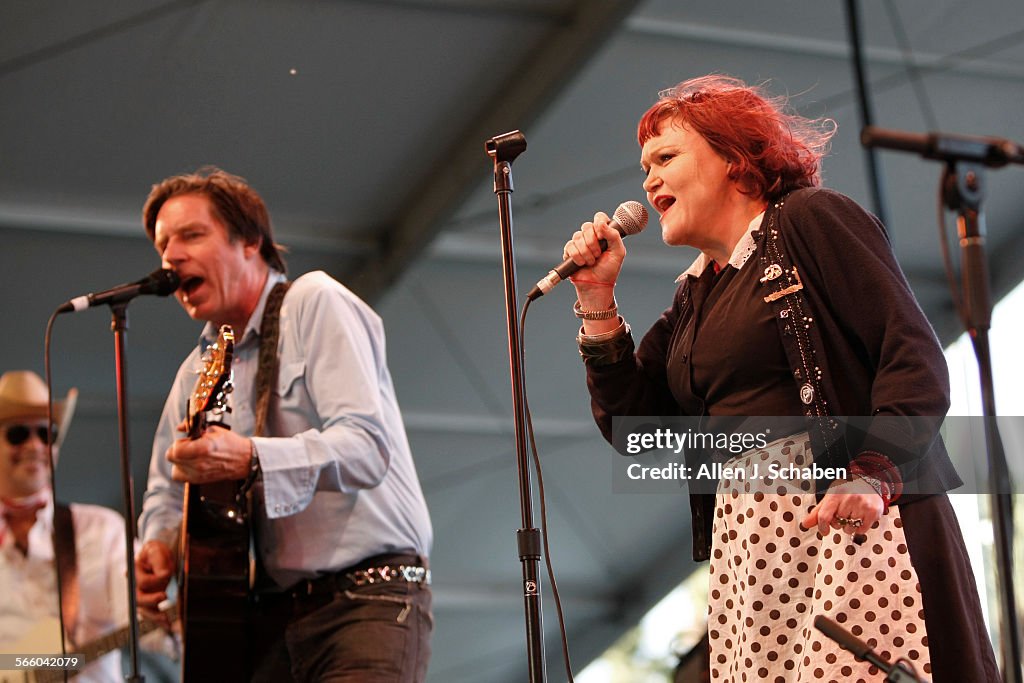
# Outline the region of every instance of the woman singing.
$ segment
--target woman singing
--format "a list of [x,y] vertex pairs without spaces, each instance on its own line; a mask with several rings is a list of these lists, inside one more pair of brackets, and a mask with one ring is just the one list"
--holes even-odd
[[744,416],[796,416],[799,427],[757,449],[733,457],[729,464],[827,465],[847,476],[792,490],[734,491],[721,484],[715,497],[690,491],[695,558],[710,559],[709,624],[712,681],[879,681],[877,670],[842,650],[812,626],[816,615],[829,617],[892,662],[903,657],[920,675],[939,683],[999,681],[963,539],[945,492],[960,484],[937,430],[949,406],[947,369],[940,346],[895,259],[881,223],[847,197],[820,187],[820,161],[835,126],[788,113],[784,102],[731,77],[709,76],[686,81],[666,92],[641,118],[638,131],[647,200],[659,215],[665,244],[696,247],[701,253],[680,277],[673,301],[636,347],[616,304],[613,290],[627,252],[605,213],[582,225],[564,249],[581,268],[573,279],[582,326],[577,340],[586,365],[594,418],[611,442],[613,415],[699,416],[711,420]]

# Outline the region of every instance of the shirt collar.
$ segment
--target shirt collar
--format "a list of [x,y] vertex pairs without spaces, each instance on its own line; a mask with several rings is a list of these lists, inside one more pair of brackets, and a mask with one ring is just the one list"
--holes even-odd
[[[41,524],[44,531],[48,533],[52,531],[53,526],[54,506],[52,491],[47,487],[31,498],[44,501],[44,506],[38,510],[36,517],[36,521],[32,528],[34,529]],[[0,548],[5,545],[9,534],[6,521],[3,513],[5,505],[0,500]],[[34,555],[46,551],[35,547],[36,544],[29,543]]]
[[[756,243],[753,238],[753,232],[759,228],[767,212],[763,211],[751,220],[746,231],[736,245],[728,261],[728,265],[732,266],[739,271],[756,250]],[[702,251],[688,269],[676,278],[676,284],[682,281],[688,276],[699,277],[713,260],[707,254]]]
[[[234,336],[236,346],[244,342],[249,336],[259,336],[266,303],[270,292],[277,283],[285,281],[286,276],[278,271],[271,269],[257,305],[249,319],[243,334]],[[201,333],[199,341],[200,347],[204,349],[217,340],[220,329],[211,322],[207,322]]]

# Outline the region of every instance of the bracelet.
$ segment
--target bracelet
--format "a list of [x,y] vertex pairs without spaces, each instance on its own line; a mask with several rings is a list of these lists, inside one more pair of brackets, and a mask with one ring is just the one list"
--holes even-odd
[[881,479],[865,474],[852,474],[855,479],[859,479],[864,482],[874,490],[882,499],[886,509],[889,507],[890,495],[888,486]]
[[610,287],[614,287],[616,283],[611,283],[599,282],[594,280],[584,279],[573,277],[569,277],[568,280],[574,284],[588,284],[597,286]]
[[587,311],[582,309],[581,304],[578,299],[574,305],[573,310],[576,317],[585,320],[606,320],[618,316],[618,310],[617,303],[613,296],[613,301],[611,307],[605,310],[597,311]]
[[863,451],[851,461],[849,470],[851,475],[864,480],[881,495],[886,510],[900,497],[903,491],[903,485],[902,478],[898,469],[886,456],[874,451]]
[[612,341],[619,337],[625,335],[629,330],[629,326],[620,315],[618,318],[618,326],[614,329],[607,332],[591,335],[586,334],[581,326],[576,338],[577,343],[583,345],[598,345]]
[[619,317],[620,325],[615,330],[599,335],[585,335],[581,332],[576,336],[580,355],[585,364],[589,366],[604,366],[616,363],[632,353],[634,347],[629,325]]

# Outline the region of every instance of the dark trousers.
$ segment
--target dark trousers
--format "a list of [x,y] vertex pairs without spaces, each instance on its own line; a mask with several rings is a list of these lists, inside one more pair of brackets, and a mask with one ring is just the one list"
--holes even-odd
[[252,681],[262,683],[297,682],[423,683],[430,656],[430,637],[433,626],[430,586],[424,584],[394,581],[385,583],[336,590],[313,606],[300,603],[287,607],[272,602],[257,607],[254,640],[256,657]]

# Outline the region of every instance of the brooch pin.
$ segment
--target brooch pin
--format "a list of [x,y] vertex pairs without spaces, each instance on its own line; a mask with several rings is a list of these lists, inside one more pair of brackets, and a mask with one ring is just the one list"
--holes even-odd
[[783,272],[782,267],[777,264],[772,264],[764,269],[764,275],[760,280],[761,284],[779,278]]
[[796,266],[793,266],[790,280],[793,284],[769,295],[763,298],[766,303],[770,303],[787,295],[803,289],[803,285],[798,273]]

